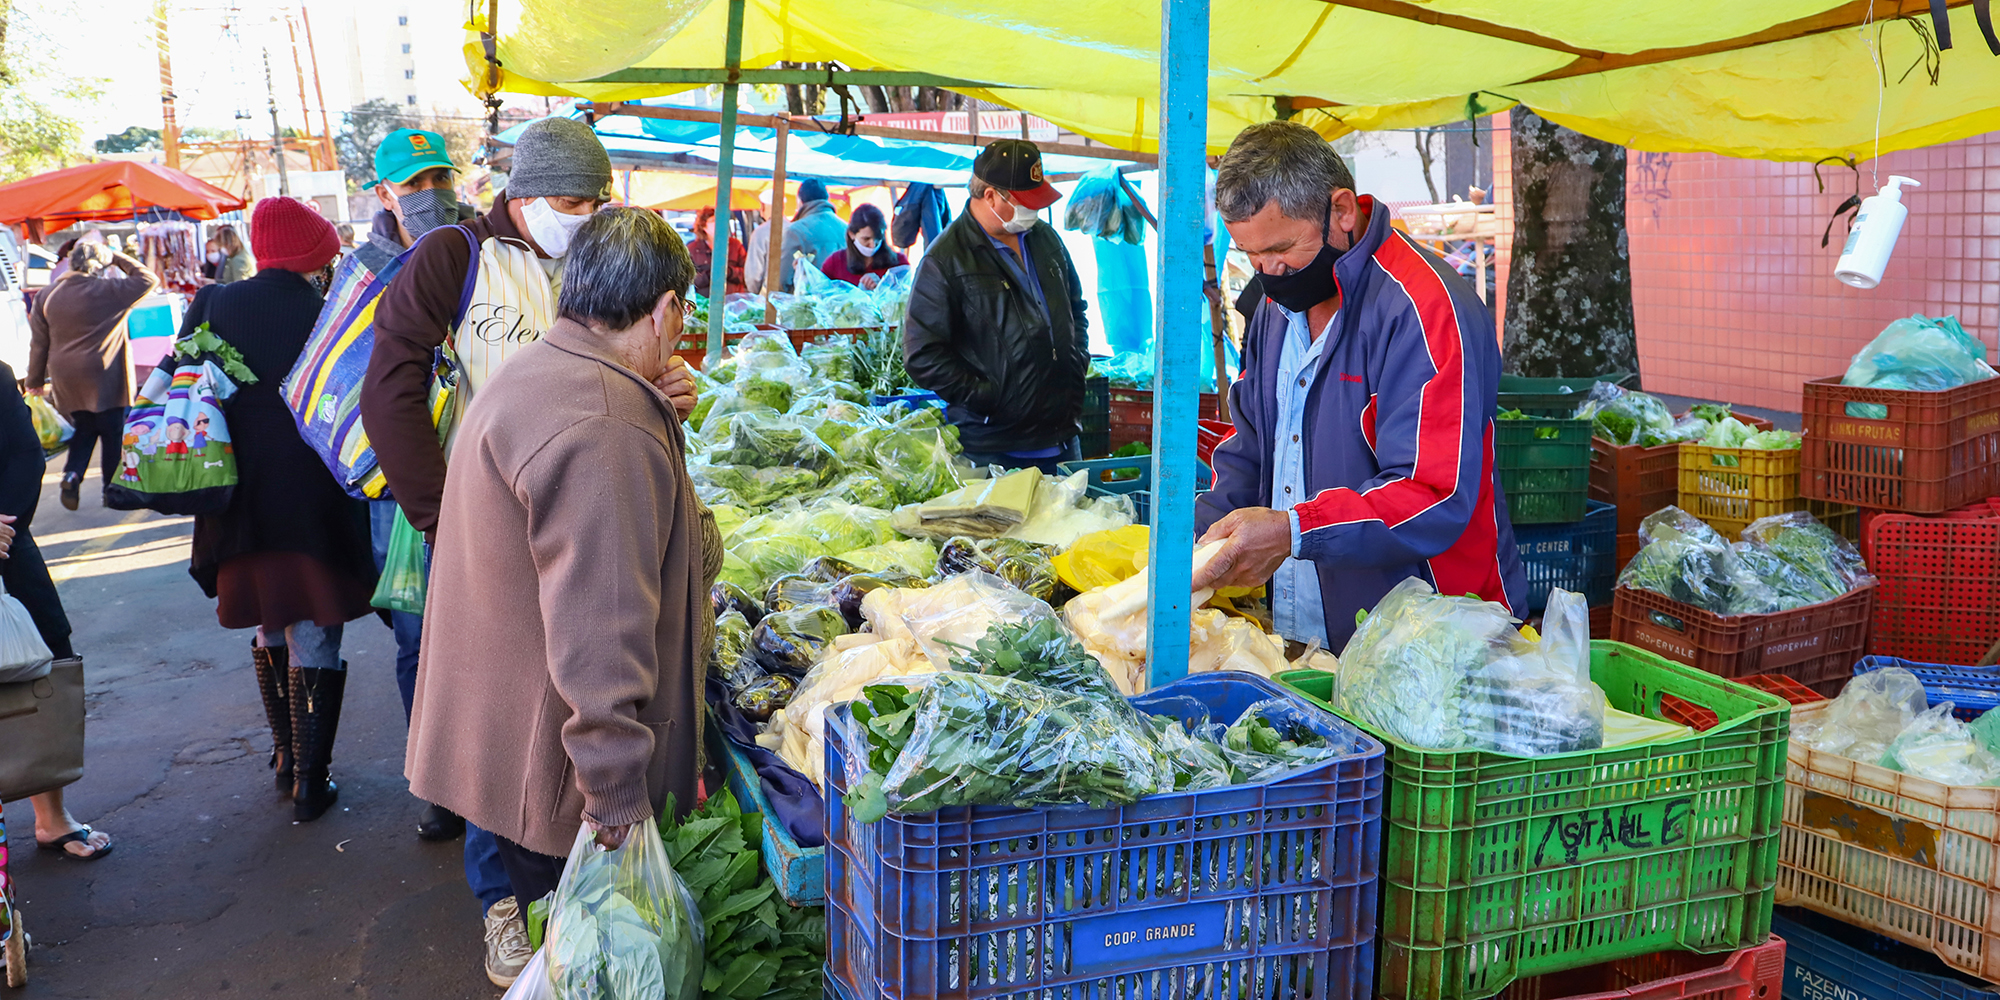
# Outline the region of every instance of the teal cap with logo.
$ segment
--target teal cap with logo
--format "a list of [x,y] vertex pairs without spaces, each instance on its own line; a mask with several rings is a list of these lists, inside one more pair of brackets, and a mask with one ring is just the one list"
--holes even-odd
[[456,170],[447,152],[444,138],[439,133],[412,129],[398,129],[388,134],[378,145],[374,154],[374,165],[377,178],[362,187],[371,188],[382,182],[404,183],[417,173],[439,167]]

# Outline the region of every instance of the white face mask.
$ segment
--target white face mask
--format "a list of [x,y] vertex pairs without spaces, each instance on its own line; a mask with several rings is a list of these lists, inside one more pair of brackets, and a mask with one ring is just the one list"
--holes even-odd
[[864,257],[871,257],[877,253],[881,246],[879,241],[871,242],[855,241],[854,245],[856,250]]
[[1003,229],[1008,233],[1017,234],[1025,232],[1033,227],[1039,219],[1039,213],[1018,203],[1008,202],[1013,208],[1013,217],[1002,222]]
[[589,215],[572,215],[558,211],[544,198],[537,198],[524,206],[523,213],[530,235],[538,246],[551,257],[560,258],[566,253],[572,235],[589,219]]

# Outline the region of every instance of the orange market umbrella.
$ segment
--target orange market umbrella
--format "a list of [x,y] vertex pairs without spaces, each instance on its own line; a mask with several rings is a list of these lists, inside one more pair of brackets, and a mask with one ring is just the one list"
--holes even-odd
[[16,224],[38,219],[53,230],[75,221],[127,219],[154,209],[177,212],[196,220],[208,220],[245,207],[245,201],[227,191],[178,170],[148,163],[116,160],[82,165],[39,175],[0,187],[0,224]]

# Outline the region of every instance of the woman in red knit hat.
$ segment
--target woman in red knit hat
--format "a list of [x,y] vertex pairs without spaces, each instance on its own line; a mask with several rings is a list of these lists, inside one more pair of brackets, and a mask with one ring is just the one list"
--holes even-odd
[[190,305],[181,330],[184,336],[202,323],[240,351],[257,381],[239,388],[227,408],[228,447],[232,446],[240,477],[226,513],[196,519],[190,573],[216,602],[219,621],[226,628],[256,628],[252,660],[275,744],[271,758],[280,792],[292,798],[295,821],[315,820],[333,804],[337,791],[328,770],[343,697],[346,667],[338,654],[344,623],[369,614],[375,577],[366,504],[348,496],[301,438],[279,390],[316,324],[323,298],[310,279],[333,261],[341,246],[335,229],[313,206],[290,197],[273,197],[257,201],[251,220],[251,246],[260,270],[247,280],[202,288]]

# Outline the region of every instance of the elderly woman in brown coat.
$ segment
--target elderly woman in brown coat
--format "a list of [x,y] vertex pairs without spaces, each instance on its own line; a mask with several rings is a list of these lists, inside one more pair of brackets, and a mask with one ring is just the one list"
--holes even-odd
[[30,312],[31,341],[26,391],[33,396],[45,393],[45,382],[53,385],[55,407],[69,417],[74,428],[59,491],[60,502],[69,510],[78,510],[81,485],[88,472],[93,450],[101,445],[100,468],[103,482],[109,483],[121,460],[124,416],[134,390],[126,321],[135,306],[159,287],[159,279],[139,261],[100,242],[78,242],[68,257],[69,271],[38,295]]
[[581,825],[589,825],[602,845],[616,846],[633,825],[655,817],[670,793],[683,811],[695,802],[705,652],[712,626],[708,590],[721,561],[720,537],[687,478],[681,417],[695,403],[691,377],[673,356],[693,275],[688,251],[659,215],[634,208],[593,215],[572,237],[558,302],[559,320],[483,385],[455,434],[436,541],[405,766],[412,792],[497,835],[503,865],[523,906],[553,890]]

